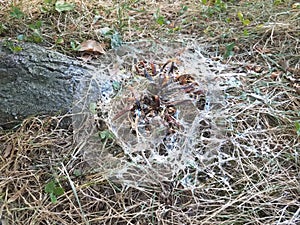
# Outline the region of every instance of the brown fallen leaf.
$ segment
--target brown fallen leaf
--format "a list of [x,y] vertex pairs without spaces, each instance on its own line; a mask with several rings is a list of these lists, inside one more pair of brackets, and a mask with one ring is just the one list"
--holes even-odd
[[259,73],[263,71],[263,67],[261,66],[254,66],[253,70],[255,71],[253,72]]
[[3,158],[8,158],[11,153],[13,149],[13,145],[10,143],[8,143],[3,152]]
[[103,49],[103,45],[100,43],[94,40],[89,40],[85,41],[80,44],[80,49],[79,47],[78,51],[90,53],[94,53],[105,54],[105,50]]
[[270,76],[271,79],[274,80],[275,80],[282,75],[282,71],[273,71]]
[[86,63],[92,60],[94,58],[89,54],[85,54],[79,57],[76,57]]

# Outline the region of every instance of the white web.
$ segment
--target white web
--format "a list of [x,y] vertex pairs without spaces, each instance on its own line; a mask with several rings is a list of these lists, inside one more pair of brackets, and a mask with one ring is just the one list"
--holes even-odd
[[[81,81],[86,91],[81,91],[81,95],[76,97],[77,102],[74,117],[74,127],[78,148],[74,153],[83,152],[87,162],[95,168],[112,179],[116,179],[127,184],[150,183],[158,180],[166,180],[181,179],[183,186],[193,186],[198,185],[197,174],[202,173],[210,174],[209,167],[224,159],[219,150],[226,139],[223,134],[223,124],[220,110],[223,106],[224,101],[221,87],[219,85],[218,75],[222,72],[223,67],[201,55],[201,49],[195,44],[180,47],[161,45],[146,42],[124,46],[105,55],[94,72],[85,82]],[[132,132],[132,121],[129,115],[129,109],[133,106],[132,95],[128,87],[134,87],[134,91],[139,96],[145,95],[151,87],[151,82],[145,78],[134,76],[134,64],[138,60],[144,60],[159,63],[164,63],[171,58],[176,58],[180,60],[179,71],[186,74],[192,74],[195,79],[205,94],[205,106],[200,110],[196,107],[196,101],[189,101],[176,107],[179,114],[178,120],[184,128],[167,137],[163,129],[161,118],[154,119],[151,123],[152,129],[150,133]],[[170,85],[165,92],[167,96],[178,101],[186,99],[186,94],[180,91],[174,86]],[[103,123],[107,132],[113,136],[113,140],[102,140],[99,136],[99,130],[96,125],[96,121]],[[97,114],[92,114],[90,106],[97,103]],[[116,82],[121,85],[121,90],[116,91],[112,85]],[[209,69],[213,63],[214,73]],[[164,152],[159,151],[164,144]]]

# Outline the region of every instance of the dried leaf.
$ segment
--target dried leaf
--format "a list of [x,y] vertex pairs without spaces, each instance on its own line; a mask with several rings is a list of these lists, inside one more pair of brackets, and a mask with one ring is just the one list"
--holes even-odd
[[270,78],[274,80],[275,80],[282,75],[282,72],[280,71],[275,71],[271,73]]
[[278,63],[282,68],[285,72],[288,70],[289,66],[289,61],[284,59],[280,60]]
[[100,43],[94,40],[89,40],[85,41],[81,43],[79,48],[78,51],[86,52],[90,52],[95,53],[105,54],[105,52],[103,48],[103,45]]
[[258,73],[262,72],[263,68],[264,67],[260,66],[256,65],[258,66],[254,66],[253,71],[254,69],[254,72]]
[[83,55],[79,57],[76,57],[86,63],[92,60],[93,58],[90,54],[86,54],[84,55]]
[[25,187],[23,187],[19,190],[8,199],[7,202],[8,204],[14,202],[21,196],[22,196],[23,193],[25,189]]
[[3,153],[3,156],[4,158],[8,158],[11,153],[11,152],[13,148],[13,146],[10,142],[6,147]]

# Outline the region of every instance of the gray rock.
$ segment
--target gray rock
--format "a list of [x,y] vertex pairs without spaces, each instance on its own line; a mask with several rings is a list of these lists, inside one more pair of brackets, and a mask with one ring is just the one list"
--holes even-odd
[[12,52],[5,42],[0,42],[0,126],[4,128],[9,128],[14,124],[29,116],[58,114],[70,112],[72,108],[73,98],[83,78],[89,76],[90,69],[83,65],[78,61],[64,55],[44,48],[34,44],[26,43],[18,44],[23,49],[18,52]]

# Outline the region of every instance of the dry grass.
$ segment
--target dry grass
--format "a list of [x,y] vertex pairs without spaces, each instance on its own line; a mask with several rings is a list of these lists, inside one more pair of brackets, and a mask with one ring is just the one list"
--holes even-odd
[[[151,39],[164,44],[161,40],[178,40],[184,45],[197,38],[198,47],[209,63],[217,85],[222,89],[222,105],[215,110],[211,116],[211,123],[218,124],[221,120],[222,139],[217,148],[217,158],[210,164],[191,165],[177,170],[174,179],[137,183],[125,183],[109,176],[105,171],[93,168],[81,150],[82,146],[75,146],[72,127],[67,131],[56,126],[61,117],[40,117],[28,118],[18,127],[11,131],[1,131],[0,142],[0,216],[2,224],[263,224],[300,224],[300,165],[299,156],[300,152],[299,135],[296,130],[295,123],[300,120],[299,73],[299,9],[292,10],[290,1],[275,6],[269,1],[242,1],[236,6],[228,2],[227,9],[214,6],[204,6],[195,1],[182,2],[154,1],[124,1],[120,2],[92,1],[76,1],[76,10],[60,14],[54,11],[44,14],[37,7],[42,1],[31,1],[13,1],[27,15],[20,19],[12,18],[9,14],[11,6],[9,1],[0,2],[1,16],[0,23],[7,28],[1,31],[1,36],[14,38],[21,33],[30,36],[32,32],[27,25],[38,20],[45,22],[40,32],[44,45],[72,55],[77,55],[70,48],[70,41],[80,42],[86,39],[94,39],[109,43],[110,39],[101,36],[95,31],[106,26],[119,32],[124,41],[134,41],[140,39]],[[65,191],[53,204],[44,188],[51,179],[57,181]],[[245,27],[236,16],[238,11],[243,12],[244,16],[252,22]],[[154,14],[170,22],[162,25],[155,19]],[[59,35],[65,41],[61,44],[55,43]],[[93,23],[97,13],[103,18]],[[231,49],[227,46],[234,42],[236,46]],[[228,58],[224,57],[227,53],[233,53]],[[147,171],[141,167],[140,174]]]

